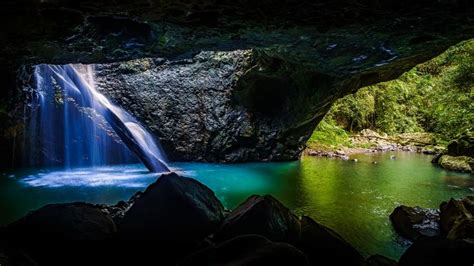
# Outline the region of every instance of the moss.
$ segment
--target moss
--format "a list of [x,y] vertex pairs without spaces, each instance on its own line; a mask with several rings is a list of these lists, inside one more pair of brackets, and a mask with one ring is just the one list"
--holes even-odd
[[469,157],[465,156],[456,156],[444,155],[439,158],[439,164],[444,168],[450,170],[466,172],[473,172],[473,170],[471,167],[474,163],[474,158]]
[[317,127],[310,138],[307,143],[308,147],[312,149],[323,150],[336,148],[343,147],[350,147],[351,143],[348,135],[346,131],[338,127],[331,121],[327,122],[323,119]]

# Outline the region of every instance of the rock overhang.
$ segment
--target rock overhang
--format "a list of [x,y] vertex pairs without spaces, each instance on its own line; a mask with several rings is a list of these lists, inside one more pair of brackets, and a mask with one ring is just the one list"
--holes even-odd
[[[214,75],[214,81],[204,90],[190,90],[201,98],[186,97],[194,104],[198,103],[209,111],[186,114],[185,109],[178,112],[188,122],[196,120],[192,116],[201,117],[201,122],[189,124],[177,131],[181,137],[164,137],[165,146],[177,146],[168,150],[174,160],[222,161],[228,162],[296,159],[314,128],[330,107],[333,101],[362,87],[395,78],[419,63],[429,60],[451,45],[474,36],[472,8],[468,1],[444,2],[430,5],[425,1],[418,1],[405,6],[394,1],[375,5],[362,1],[323,1],[316,4],[305,1],[251,3],[247,1],[229,3],[224,0],[222,9],[206,5],[206,1],[192,5],[178,3],[158,5],[154,2],[133,4],[121,3],[116,6],[75,4],[60,1],[27,7],[17,12],[32,11],[31,20],[12,23],[12,30],[17,25],[23,25],[14,38],[9,38],[3,49],[7,56],[3,57],[5,73],[15,73],[20,65],[43,63],[63,64],[80,62],[107,66],[126,65],[129,69],[118,69],[111,72],[123,80],[131,78],[132,73],[122,73],[131,70],[144,79],[153,80],[153,71],[162,74],[165,67],[169,71],[201,64],[209,69],[199,73],[207,79],[217,72],[226,70],[227,76]],[[122,92],[115,100],[124,104],[161,138],[165,135],[157,128],[170,126],[152,115],[169,115],[169,113],[139,110],[141,98],[126,97]],[[5,95],[10,95],[9,104],[18,105],[22,98],[21,93],[11,89]],[[226,62],[224,58],[212,58],[211,53],[224,55],[234,53],[234,63]],[[218,82],[222,98],[216,97],[210,93]],[[187,136],[184,129],[203,133],[199,135]],[[23,84],[28,75],[21,71],[18,80]],[[238,73],[228,69],[231,64],[240,66]],[[216,109],[219,115],[231,120],[217,122]],[[235,56],[237,51],[247,51],[245,56]],[[218,105],[210,104],[217,99],[223,100]],[[207,15],[214,15],[215,21],[208,20]],[[196,85],[187,86],[182,87],[183,92]],[[41,28],[44,34],[38,34],[37,27]],[[133,89],[128,88],[128,94],[133,95]],[[188,81],[197,77],[189,75]],[[255,14],[249,20],[247,14]],[[123,92],[126,85],[117,90]]]

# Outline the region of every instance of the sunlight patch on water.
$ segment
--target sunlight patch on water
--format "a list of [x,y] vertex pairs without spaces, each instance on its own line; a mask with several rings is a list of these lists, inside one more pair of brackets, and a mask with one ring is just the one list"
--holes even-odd
[[106,186],[121,187],[144,188],[156,179],[158,174],[149,172],[146,168],[140,165],[125,165],[127,166],[83,168],[38,173],[29,175],[21,180],[21,182],[28,186],[37,187],[47,187],[51,188],[68,187],[95,187]]

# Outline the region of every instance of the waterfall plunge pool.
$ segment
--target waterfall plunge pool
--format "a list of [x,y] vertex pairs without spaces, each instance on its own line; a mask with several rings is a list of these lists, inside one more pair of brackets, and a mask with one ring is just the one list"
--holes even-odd
[[[196,179],[210,187],[227,208],[232,209],[252,194],[271,194],[281,201],[298,215],[309,215],[319,222],[334,229],[363,253],[367,255],[378,253],[397,260],[408,244],[396,235],[388,218],[394,208],[400,204],[433,208],[437,208],[441,202],[447,200],[451,197],[458,198],[474,194],[474,175],[450,172],[430,164],[431,156],[402,152],[396,153],[364,154],[354,155],[360,162],[345,161],[314,157],[302,157],[300,161],[281,163],[212,164],[200,163],[171,163],[172,170]],[[76,168],[72,170],[49,168],[22,170],[0,174],[0,224],[6,224],[24,215],[28,212],[50,203],[82,201],[96,203],[114,204],[120,200],[126,200],[138,191],[143,190],[157,178],[158,174],[149,172],[142,164],[132,164],[89,168]],[[396,154],[397,160],[389,160],[392,154]],[[375,159],[379,164],[371,164]]]

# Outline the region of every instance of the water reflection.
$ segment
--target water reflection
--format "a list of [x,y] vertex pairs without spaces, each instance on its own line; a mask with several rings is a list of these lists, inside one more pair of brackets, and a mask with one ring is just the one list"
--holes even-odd
[[[406,247],[393,231],[388,216],[395,207],[401,204],[415,206],[437,208],[439,203],[452,197],[457,198],[473,194],[473,175],[446,171],[431,164],[429,156],[409,153],[398,153],[395,160],[390,160],[390,153],[353,156],[360,162],[310,157],[303,157],[300,162],[277,163],[219,164],[191,163],[173,163],[171,169],[183,175],[193,177],[211,188],[227,208],[232,209],[248,197],[255,194],[272,194],[299,215],[308,215],[325,225],[331,227],[366,255],[378,253],[392,258],[397,259]],[[35,169],[6,173],[0,177],[0,224],[10,222],[31,210],[50,203],[80,201],[113,204],[120,200],[127,199],[137,191],[144,189],[157,178],[157,174],[150,174],[143,165],[127,165],[121,166],[76,169],[71,172],[57,169]],[[379,164],[371,164],[375,159]]]

